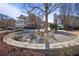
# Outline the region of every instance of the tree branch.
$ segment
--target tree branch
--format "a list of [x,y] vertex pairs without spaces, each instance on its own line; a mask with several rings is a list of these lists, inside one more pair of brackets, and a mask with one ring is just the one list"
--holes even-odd
[[58,5],[56,4],[52,5],[49,7],[49,12]]
[[49,14],[55,10],[61,5],[59,3],[55,8],[50,10],[48,13]]

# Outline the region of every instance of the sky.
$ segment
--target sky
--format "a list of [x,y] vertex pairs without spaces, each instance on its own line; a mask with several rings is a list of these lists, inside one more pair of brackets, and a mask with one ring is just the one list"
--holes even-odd
[[21,14],[25,15],[27,15],[23,13],[20,9],[15,6],[15,7],[6,3],[7,4],[0,3],[0,13],[7,15],[13,18],[15,18],[21,15]]
[[[22,4],[18,3],[9,3],[11,4],[5,3],[0,3],[0,13],[6,15],[10,16],[11,17],[17,19],[15,18],[21,16],[19,15],[23,15],[27,16],[27,15],[26,11],[24,14],[23,11],[22,12],[23,8]],[[54,17],[53,16],[54,13],[59,13],[59,11],[54,11],[56,12],[51,13],[48,18],[48,22],[53,22]],[[24,9],[24,10],[25,10],[26,9]]]

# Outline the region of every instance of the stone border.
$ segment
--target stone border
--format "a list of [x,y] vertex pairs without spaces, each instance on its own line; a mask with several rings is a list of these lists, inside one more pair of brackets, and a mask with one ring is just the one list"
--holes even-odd
[[[8,44],[19,47],[24,48],[37,49],[45,49],[45,44],[43,42],[42,44],[36,43],[23,42],[17,41],[12,39],[13,36],[17,36],[16,35],[17,32],[16,32],[9,34],[3,37],[3,41]],[[52,43],[50,45],[50,49],[60,48],[72,46],[79,45],[79,37],[76,38],[76,39],[69,41],[64,42]],[[70,34],[71,34],[71,33],[70,32]],[[72,33],[72,35],[73,35],[73,34]]]

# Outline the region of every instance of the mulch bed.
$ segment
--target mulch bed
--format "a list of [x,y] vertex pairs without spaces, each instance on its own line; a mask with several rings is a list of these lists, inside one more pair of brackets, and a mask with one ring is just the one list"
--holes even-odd
[[[2,37],[8,33],[0,33],[0,56],[52,56],[63,55],[63,49],[59,49],[49,50],[39,50],[29,49],[21,48],[9,45],[3,42],[2,38],[4,38]],[[77,53],[73,52],[76,53],[73,55],[78,55],[79,53],[78,54],[79,50],[79,48],[78,45],[75,51],[77,51]],[[75,48],[74,46],[73,48]]]

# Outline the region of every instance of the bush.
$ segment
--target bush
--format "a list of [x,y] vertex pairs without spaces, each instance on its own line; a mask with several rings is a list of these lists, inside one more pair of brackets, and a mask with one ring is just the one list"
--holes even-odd
[[57,25],[55,24],[50,24],[50,28],[51,30],[55,29],[56,32],[57,30]]
[[40,25],[36,24],[35,27],[35,29],[40,29],[42,27]]

